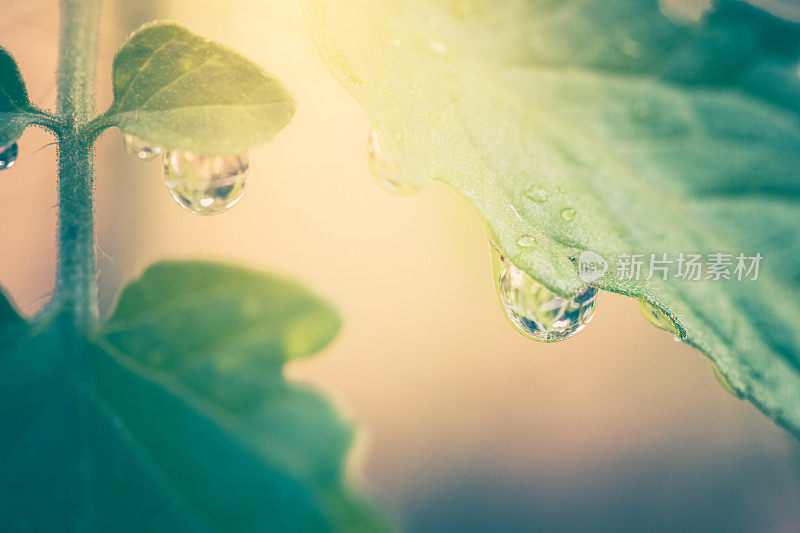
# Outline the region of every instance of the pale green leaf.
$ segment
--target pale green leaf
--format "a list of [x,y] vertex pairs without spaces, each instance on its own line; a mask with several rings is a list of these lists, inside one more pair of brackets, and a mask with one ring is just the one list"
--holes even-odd
[[249,59],[235,51],[194,34],[179,24],[161,22],[147,25],[133,34],[118,52],[113,64],[114,101],[106,116],[108,121],[119,126],[122,131],[164,148],[210,154],[228,154],[242,152],[267,142],[288,123],[295,109],[295,103],[282,84]]
[[[498,246],[519,266],[563,297],[573,295],[583,287],[575,261],[584,249],[599,253],[611,263],[610,271],[593,285],[648,301],[675,323],[679,336],[711,357],[738,391],[780,423],[800,436],[800,140],[800,27],[743,3],[722,0],[699,23],[676,21],[663,14],[656,0],[382,0],[303,0],[307,19],[326,60],[367,110],[406,179],[417,184],[433,178],[452,186],[478,209]],[[695,281],[650,279],[618,280],[614,263],[620,254],[667,254],[674,259],[681,253],[763,254],[759,281]],[[574,219],[561,213],[574,208]]]
[[[0,511],[5,529],[43,531],[385,531],[383,519],[345,484],[343,462],[352,438],[352,430],[324,399],[307,387],[290,384],[282,377],[283,363],[289,358],[322,348],[333,336],[340,321],[332,308],[296,283],[238,267],[198,262],[155,264],[123,292],[116,311],[91,340],[65,341],[65,330],[47,326],[19,332],[13,343],[0,344],[0,420],[4,421],[0,447]],[[0,324],[18,321],[1,309]]]

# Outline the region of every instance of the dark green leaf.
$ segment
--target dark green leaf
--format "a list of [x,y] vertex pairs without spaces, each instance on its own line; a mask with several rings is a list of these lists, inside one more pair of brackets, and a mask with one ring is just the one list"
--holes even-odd
[[20,335],[14,348],[0,349],[0,419],[4,422],[0,446],[0,515],[8,529],[43,531],[378,531],[386,528],[379,516],[346,486],[342,466],[353,433],[324,399],[306,387],[288,384],[281,375],[284,361],[320,348],[331,339],[340,322],[331,307],[294,282],[232,266],[195,262],[155,264],[122,293],[116,312],[91,341],[66,344],[63,330],[52,329]]
[[30,104],[23,79],[16,63],[12,56],[4,49],[0,48],[0,146],[13,141],[20,137],[25,127],[31,122],[30,115],[33,110]]
[[[576,294],[584,286],[573,260],[584,250],[598,252],[613,265],[597,287],[646,300],[674,323],[683,339],[709,356],[737,390],[780,423],[800,435],[800,213],[800,27],[741,2],[721,0],[700,23],[679,23],[662,13],[656,0],[563,1],[531,0],[303,0],[307,18],[324,55],[345,84],[363,102],[405,178],[417,184],[435,178],[455,188],[482,213],[498,246],[521,268],[563,297]],[[759,281],[735,281],[619,280],[613,263],[622,254],[668,254],[674,260],[680,253],[764,255]]]
[[267,142],[288,123],[295,109],[295,103],[284,87],[248,58],[219,44],[196,35],[179,25],[171,23],[156,23],[145,26],[130,37],[117,54],[113,66],[114,102],[107,114],[110,121],[120,127],[122,131],[168,149],[210,154],[225,154],[242,152]]

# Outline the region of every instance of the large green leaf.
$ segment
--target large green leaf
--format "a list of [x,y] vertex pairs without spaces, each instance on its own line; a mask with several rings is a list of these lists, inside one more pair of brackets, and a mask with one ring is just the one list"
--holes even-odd
[[249,59],[230,49],[194,34],[178,24],[160,22],[147,25],[133,34],[118,52],[113,64],[114,103],[105,115],[109,122],[119,126],[123,132],[139,137],[152,144],[170,149],[210,154],[238,153],[267,142],[288,123],[295,109],[295,103],[282,84]]
[[4,49],[0,47],[0,146],[20,138],[25,127],[31,122],[32,114],[37,112],[30,104],[24,82],[14,58]]
[[[471,202],[483,216],[498,247],[526,272],[562,296],[575,295],[583,285],[574,260],[586,249],[601,254],[613,267],[593,286],[646,300],[689,343],[710,356],[735,389],[784,426],[800,435],[800,153],[800,27],[743,3],[721,0],[699,23],[679,22],[662,13],[656,0],[303,0],[306,17],[324,55],[340,78],[364,105],[406,180],[421,184],[432,178],[449,184]],[[759,281],[620,280],[613,265],[620,254],[667,253],[673,260],[681,253],[763,254]]]
[[[353,433],[324,399],[306,387],[288,384],[280,374],[286,360],[318,350],[332,338],[340,322],[334,310],[296,283],[231,266],[197,262],[157,263],[123,291],[115,312],[93,339],[66,346],[62,329],[35,326],[0,345],[0,421],[4,424],[0,444],[0,510],[5,530],[62,531],[372,531],[385,529],[378,515],[355,496],[343,481],[343,461]],[[3,301],[0,307],[0,331],[20,322]]]

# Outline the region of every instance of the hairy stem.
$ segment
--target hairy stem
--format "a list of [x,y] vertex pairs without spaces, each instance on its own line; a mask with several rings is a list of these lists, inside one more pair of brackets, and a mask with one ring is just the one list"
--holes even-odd
[[60,134],[58,177],[59,211],[58,238],[58,266],[56,296],[59,309],[79,331],[86,331],[96,319],[97,300],[93,200],[93,161],[92,144],[94,139],[85,133],[83,126],[94,116],[94,98],[96,53],[100,14],[100,0],[62,0],[58,89],[58,113],[63,125]]

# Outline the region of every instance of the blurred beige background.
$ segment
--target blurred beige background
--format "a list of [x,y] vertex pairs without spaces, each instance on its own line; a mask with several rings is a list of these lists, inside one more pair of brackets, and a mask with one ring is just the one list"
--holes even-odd
[[[595,321],[575,339],[558,345],[541,345],[521,337],[505,322],[494,293],[487,243],[478,218],[462,200],[437,183],[413,198],[396,198],[379,189],[367,170],[365,144],[370,121],[319,60],[294,0],[186,0],[130,2],[107,2],[101,40],[98,107],[110,101],[110,62],[126,33],[148,18],[174,18],[249,55],[282,80],[300,103],[295,119],[271,144],[252,153],[251,180],[242,202],[225,215],[209,218],[193,216],[174,204],[164,186],[158,162],[140,163],[125,155],[118,131],[107,131],[98,145],[97,193],[102,299],[105,310],[120,282],[159,258],[203,256],[238,260],[299,277],[338,305],[346,321],[339,338],[321,356],[292,366],[290,375],[322,387],[363,430],[356,461],[367,482],[393,506],[411,530],[480,530],[484,521],[509,529],[579,528],[583,525],[667,524],[684,515],[695,523],[717,515],[748,530],[750,522],[775,530],[800,528],[800,501],[793,447],[787,436],[748,404],[732,397],[718,385],[705,358],[645,322],[634,301],[603,293]],[[45,131],[28,130],[21,141],[18,165],[0,176],[0,281],[26,313],[44,305],[54,283],[55,149]],[[2,43],[18,60],[33,100],[43,106],[54,106],[58,11],[55,0],[22,3],[2,0]]]

